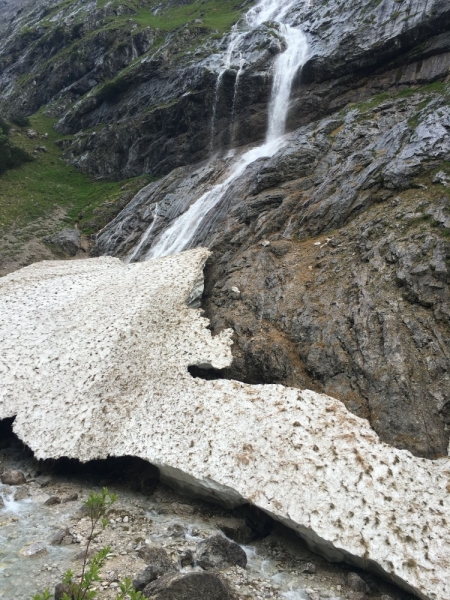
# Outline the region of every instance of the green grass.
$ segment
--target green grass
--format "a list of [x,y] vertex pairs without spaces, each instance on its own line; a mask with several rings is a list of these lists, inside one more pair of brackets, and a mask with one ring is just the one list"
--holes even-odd
[[223,33],[231,28],[239,19],[244,11],[240,7],[241,3],[234,0],[207,0],[184,5],[167,8],[162,10],[155,15],[151,11],[151,7],[147,8],[140,8],[132,18],[143,27],[150,27],[157,28],[165,32],[170,32],[196,19],[200,19],[204,28],[217,30],[219,33]]
[[[412,97],[418,94],[422,94],[425,98],[418,104],[418,111],[422,110],[432,99],[431,93],[440,93],[450,101],[450,85],[443,82],[439,81],[427,85],[410,88],[404,88],[400,90],[393,89],[392,91],[380,93],[366,100],[359,103],[350,103],[343,111],[343,113],[356,109],[362,114],[375,108],[386,101]],[[418,117],[416,115],[409,120],[413,123],[417,121]]]
[[60,136],[53,129],[53,120],[39,112],[30,118],[31,125],[39,134],[39,138],[29,139],[26,135],[27,128],[11,134],[11,141],[31,154],[36,146],[46,146],[47,153],[38,152],[35,160],[16,169],[10,170],[0,176],[0,227],[23,226],[39,218],[51,215],[57,207],[62,207],[66,212],[66,225],[78,221],[79,212],[84,212],[83,220],[87,221],[92,215],[92,211],[106,200],[115,201],[120,195],[123,182],[96,182],[65,163],[61,158],[61,149],[54,143]]

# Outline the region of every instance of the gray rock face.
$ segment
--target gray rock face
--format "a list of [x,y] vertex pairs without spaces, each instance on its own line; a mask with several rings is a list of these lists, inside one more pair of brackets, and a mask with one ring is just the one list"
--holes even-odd
[[0,478],[2,483],[6,485],[11,485],[15,486],[24,484],[26,481],[25,475],[21,471],[15,470],[8,470],[3,472]]
[[[204,221],[192,244],[210,246],[215,252],[206,269],[205,308],[216,332],[230,326],[234,329],[233,366],[222,375],[250,383],[278,383],[324,391],[340,398],[352,412],[368,419],[384,441],[426,457],[447,455],[448,439],[450,382],[448,378],[449,300],[448,260],[450,256],[447,188],[440,181],[433,183],[434,173],[449,171],[445,165],[450,158],[449,114],[444,86],[435,91],[408,91],[407,97],[378,98],[299,129],[273,158],[258,160],[233,184],[209,218]],[[230,159],[174,170],[170,175],[142,189],[127,207],[98,235],[96,253],[121,256],[129,260],[143,260],[165,227],[211,186],[230,166]]]
[[[263,24],[243,38],[231,58],[231,63],[216,89],[218,73],[223,67],[228,35],[218,43],[200,23],[189,23],[166,35],[163,45],[155,48],[160,30],[142,26],[129,5],[98,7],[90,3],[75,2],[69,6],[46,3],[43,13],[38,10],[42,3],[26,3],[20,15],[12,21],[0,44],[0,100],[11,115],[19,107],[28,115],[49,102],[53,116],[59,117],[58,132],[75,134],[74,139],[61,142],[67,160],[82,170],[101,177],[129,177],[147,173],[160,176],[177,167],[203,160],[216,151],[262,139],[265,134],[274,58],[283,48],[278,31],[269,24]],[[368,95],[392,88],[429,82],[444,77],[450,64],[449,9],[445,0],[399,2],[387,0],[378,3],[362,0],[350,3],[345,0],[318,0],[312,5],[299,0],[292,8],[289,21],[309,34],[310,57],[295,85],[290,128],[304,124]],[[104,25],[126,13],[130,17],[127,23],[121,22],[113,29]],[[49,28],[48,11],[54,16]],[[186,49],[197,46],[195,53]],[[240,56],[245,66],[240,70]]]
[[143,592],[145,597],[154,600],[197,600],[200,598],[203,600],[236,600],[236,598],[227,585],[218,575],[211,573],[196,573],[168,575],[148,585]]
[[71,256],[75,256],[80,248],[81,246],[81,232],[77,229],[65,229],[54,236],[47,241],[57,246],[67,254]]
[[232,566],[238,566],[245,569],[247,562],[247,557],[245,552],[238,544],[231,542],[221,535],[217,535],[207,539],[199,543],[196,552],[197,564],[205,570],[216,569],[223,569]]

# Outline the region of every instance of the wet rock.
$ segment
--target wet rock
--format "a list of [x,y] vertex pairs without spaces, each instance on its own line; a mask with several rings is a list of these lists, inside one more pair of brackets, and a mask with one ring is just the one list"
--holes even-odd
[[14,499],[17,501],[24,500],[24,499],[29,497],[29,491],[26,486],[22,486],[17,488],[17,490],[14,494]]
[[167,575],[148,585],[143,591],[144,597],[156,600],[238,600],[229,587],[217,574],[192,572],[188,574]]
[[61,545],[67,543],[72,543],[72,537],[68,528],[64,528],[62,529],[61,529],[56,532],[50,537],[49,542],[52,545]]
[[246,544],[253,540],[253,533],[244,520],[235,518],[224,518],[217,521],[217,525],[226,536],[235,542],[239,544]]
[[185,530],[183,526],[179,524],[174,524],[168,528],[168,534],[172,537],[184,537],[185,535]]
[[51,506],[56,505],[61,503],[61,498],[57,496],[51,496],[51,497],[47,499],[44,503],[45,506]]
[[180,552],[179,557],[180,567],[183,568],[194,565],[194,554],[191,549],[187,549]]
[[163,548],[145,546],[138,550],[138,556],[148,565],[133,581],[133,585],[138,591],[142,591],[147,584],[169,573],[177,571],[175,565],[169,557],[167,553]]
[[76,229],[65,229],[54,236],[50,238],[46,238],[48,242],[57,246],[67,254],[71,256],[75,256],[80,248],[81,246],[81,232]]
[[197,564],[205,570],[214,569],[222,569],[234,566],[245,568],[247,564],[247,557],[245,552],[238,544],[231,542],[221,535],[217,535],[207,539],[199,543],[196,550]]
[[74,493],[66,497],[61,500],[62,503],[66,503],[70,502],[77,501],[79,497],[78,493]]
[[356,573],[352,572],[347,575],[347,584],[349,588],[356,592],[360,592],[365,593],[369,592],[369,588],[365,581]]
[[27,482],[24,473],[18,470],[8,470],[3,472],[0,478],[2,483],[6,485],[14,485],[12,486],[21,485]]
[[24,557],[33,557],[42,556],[48,554],[48,550],[43,542],[35,542],[26,546],[20,550],[20,555]]

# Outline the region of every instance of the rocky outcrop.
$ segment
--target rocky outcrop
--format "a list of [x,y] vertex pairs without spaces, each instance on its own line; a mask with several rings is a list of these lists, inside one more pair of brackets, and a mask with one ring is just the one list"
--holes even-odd
[[[236,48],[225,72],[228,35],[217,41],[215,30],[193,20],[169,31],[143,25],[141,12],[125,2],[100,8],[84,2],[26,5],[9,27],[0,46],[0,99],[7,114],[30,113],[49,103],[47,113],[60,119],[55,127],[60,133],[74,136],[61,141],[66,160],[80,169],[97,177],[126,178],[146,173],[156,176],[164,175],[175,168],[203,160],[213,153],[262,139],[265,134],[274,58],[283,48],[278,30],[269,22],[249,31]],[[360,0],[350,3],[345,0],[316,0],[312,3],[299,0],[292,8],[287,20],[306,31],[310,45],[310,56],[295,84],[289,125],[292,129],[322,117],[374,93],[442,80],[448,73],[450,64],[449,11],[446,0],[406,0]],[[236,18],[250,4],[236,3]],[[147,21],[153,7],[143,5]]]
[[81,232],[77,229],[64,229],[56,234],[56,235],[49,238],[46,241],[59,247],[62,251],[71,256],[75,256],[79,250],[81,246]]
[[[447,516],[449,508],[449,458],[428,461],[382,443],[366,421],[349,413],[341,402],[321,394],[274,385],[254,386],[225,379],[209,380],[191,377],[187,367],[222,369],[231,364],[230,330],[213,337],[198,309],[192,309],[202,291],[202,268],[208,253],[201,249],[155,261],[125,265],[115,258],[39,263],[2,278],[0,285],[1,324],[0,329],[1,366],[0,419],[15,416],[14,431],[41,458],[76,457],[83,461],[109,456],[139,456],[159,467],[164,478],[181,487],[234,506],[249,501],[300,533],[308,543],[333,561],[345,560],[380,571],[424,599],[444,600],[450,593]],[[151,593],[158,597],[161,577]]]
[[[203,303],[215,333],[230,326],[234,329],[233,363],[225,375],[249,383],[277,383],[324,392],[342,400],[350,411],[369,420],[383,441],[425,457],[446,456],[449,438],[450,359],[446,342],[449,338],[449,244],[448,189],[440,173],[447,172],[450,153],[448,94],[445,84],[390,96],[379,96],[296,131],[272,159],[260,159],[236,180],[199,229],[192,244],[209,246],[214,252],[206,271],[206,291]],[[153,244],[172,221],[231,169],[235,158],[180,169],[141,190],[131,202],[97,237],[96,253],[145,261]]]

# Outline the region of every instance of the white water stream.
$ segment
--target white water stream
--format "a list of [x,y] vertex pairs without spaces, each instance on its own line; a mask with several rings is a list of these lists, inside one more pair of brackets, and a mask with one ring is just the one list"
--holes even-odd
[[[240,177],[248,166],[260,158],[271,157],[283,146],[285,130],[293,81],[299,69],[306,61],[308,49],[306,35],[301,31],[283,22],[291,9],[299,0],[261,0],[248,11],[245,17],[247,30],[255,28],[268,21],[278,23],[280,34],[285,38],[286,50],[278,56],[274,66],[274,77],[269,112],[267,134],[265,143],[248,151],[231,164],[229,173],[224,181],[214,186],[197,200],[166,229],[147,254],[144,259],[161,257],[176,253],[188,248],[192,242],[202,223],[214,207],[220,202],[230,185]],[[223,74],[231,66],[232,56],[240,40],[247,32],[239,32],[236,26],[232,32],[229,45],[225,57],[225,69],[219,74],[216,89],[217,95]],[[142,239],[132,255],[136,257],[143,243]],[[215,116],[213,116],[212,129],[214,135]],[[148,230],[144,235],[148,240]]]

